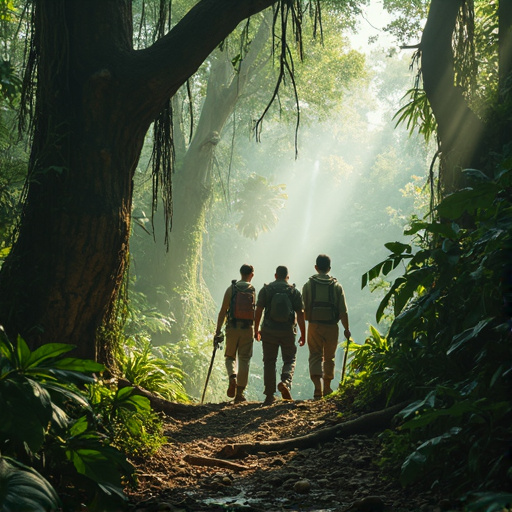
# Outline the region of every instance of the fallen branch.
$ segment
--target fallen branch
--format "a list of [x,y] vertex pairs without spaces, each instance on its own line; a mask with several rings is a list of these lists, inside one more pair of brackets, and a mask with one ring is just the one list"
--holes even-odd
[[188,454],[183,457],[184,461],[190,464],[195,465],[205,466],[212,467],[218,467],[240,471],[251,469],[250,467],[228,461],[220,459],[202,456],[197,456]]
[[175,402],[172,402],[160,397],[153,393],[139,386],[135,385],[126,379],[120,378],[118,381],[118,388],[131,387],[134,389],[133,393],[137,395],[143,396],[149,399],[152,409],[158,412],[162,412],[171,416],[176,413],[181,413],[189,411],[192,409],[196,409],[201,406],[194,404],[187,404]]
[[313,447],[332,440],[337,437],[347,437],[354,434],[362,434],[371,433],[385,429],[389,426],[394,416],[410,402],[405,402],[379,411],[373,412],[331,427],[325,428],[309,434],[294,438],[272,441],[264,441],[253,443],[230,444],[223,447],[220,451],[218,456],[227,458],[242,457],[250,453],[274,451],[290,451],[294,449],[303,449]]

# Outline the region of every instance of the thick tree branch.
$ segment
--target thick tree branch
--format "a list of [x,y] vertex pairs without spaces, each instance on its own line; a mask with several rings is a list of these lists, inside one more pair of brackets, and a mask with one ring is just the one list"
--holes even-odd
[[165,36],[146,49],[135,53],[135,68],[142,69],[142,78],[148,82],[149,88],[146,93],[154,99],[158,98],[163,102],[173,95],[186,80],[195,73],[205,59],[237,26],[240,22],[274,4],[278,0],[202,0]]

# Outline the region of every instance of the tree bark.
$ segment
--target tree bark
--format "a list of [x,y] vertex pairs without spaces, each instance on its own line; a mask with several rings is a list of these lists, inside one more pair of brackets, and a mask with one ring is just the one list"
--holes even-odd
[[454,67],[452,43],[458,13],[464,0],[432,0],[421,41],[421,59],[424,88],[438,125],[438,135],[443,158],[445,163],[441,177],[444,193],[450,193],[460,188],[463,168],[472,166],[478,167],[479,148],[484,132],[484,125],[469,108],[460,89],[455,86]]
[[166,102],[195,71],[208,55],[243,19],[271,5],[277,0],[202,0],[165,36],[150,47],[140,51],[133,50],[131,0],[35,0],[36,13],[35,42],[39,54],[34,135],[31,154],[27,195],[17,239],[0,272],[0,322],[11,336],[21,334],[32,348],[48,342],[63,342],[77,345],[74,356],[98,359],[97,333],[120,287],[128,253],[132,198],[132,180],[147,130]]

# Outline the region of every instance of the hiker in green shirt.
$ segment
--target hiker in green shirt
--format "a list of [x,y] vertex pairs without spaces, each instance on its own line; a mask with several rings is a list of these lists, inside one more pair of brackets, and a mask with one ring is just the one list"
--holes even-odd
[[[301,295],[294,285],[288,284],[288,269],[284,266],[278,266],[275,275],[275,281],[263,287],[259,292],[256,306],[254,330],[256,339],[262,341],[264,372],[264,393],[266,397],[263,405],[271,405],[275,400],[274,394],[276,390],[276,365],[278,353],[280,347],[282,360],[281,379],[277,387],[284,400],[292,400],[290,389],[295,366],[297,348],[295,342],[297,322],[301,333],[299,341],[300,346],[305,345],[305,330],[304,309]],[[264,316],[260,333],[259,326],[264,311]]]
[[305,306],[305,317],[308,322],[307,341],[309,352],[309,365],[310,377],[314,385],[314,398],[318,399],[332,393],[331,382],[334,377],[335,357],[339,332],[338,322],[341,321],[344,328],[344,334],[347,339],[351,337],[347,308],[343,288],[339,282],[328,274],[331,268],[331,261],[329,256],[322,254],[317,257],[315,268],[318,273],[310,277],[303,287],[302,294]]
[[253,332],[255,297],[255,288],[250,284],[254,274],[254,269],[252,265],[245,264],[240,267],[241,280],[233,280],[230,286],[226,291],[218,316],[217,325],[215,336],[220,334],[223,325],[227,318],[226,329],[225,363],[229,381],[227,396],[234,399],[235,404],[246,401],[244,391],[248,383],[249,367],[253,351]]

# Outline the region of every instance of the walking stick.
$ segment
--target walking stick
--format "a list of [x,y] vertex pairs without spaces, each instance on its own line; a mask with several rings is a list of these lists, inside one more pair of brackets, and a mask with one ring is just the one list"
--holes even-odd
[[347,345],[344,356],[343,362],[341,379],[340,383],[343,383],[345,375],[346,367],[348,356],[348,352],[350,343],[350,339],[348,337],[347,339]]
[[201,400],[201,404],[203,404],[207,387],[211,373],[214,362],[215,356],[217,349],[221,347],[220,346],[224,339],[224,336],[221,332],[221,334],[214,336],[214,346],[212,355],[208,371],[204,388]]

